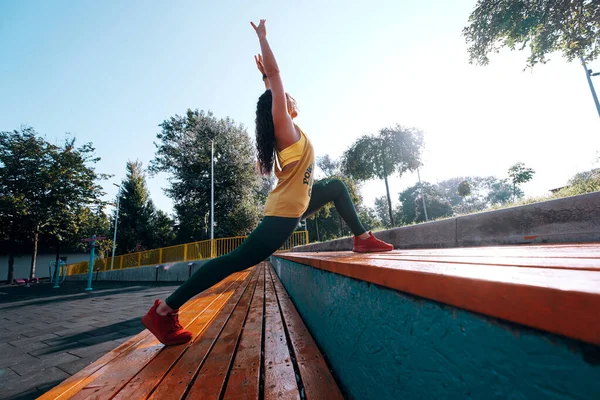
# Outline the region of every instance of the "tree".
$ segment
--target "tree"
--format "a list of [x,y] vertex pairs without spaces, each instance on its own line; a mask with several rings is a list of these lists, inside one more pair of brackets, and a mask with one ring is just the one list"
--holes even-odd
[[464,180],[458,186],[457,191],[458,195],[464,199],[465,197],[470,195],[471,193],[471,187],[468,181]]
[[[456,213],[466,213],[484,210],[489,205],[488,200],[488,195],[490,191],[487,183],[489,179],[496,179],[494,178],[486,178],[475,176],[469,176],[465,177],[457,177],[438,182],[436,186],[439,191],[442,195],[452,206]],[[461,194],[465,194],[464,198]]]
[[152,248],[155,247],[152,222],[156,211],[147,188],[146,182],[146,178],[141,161],[128,161],[126,165],[126,177],[123,179],[120,192],[118,193],[119,213],[116,246],[119,254],[126,254],[135,250]]
[[27,220],[36,211],[40,211],[37,205],[40,195],[43,195],[44,187],[42,171],[49,161],[47,154],[47,144],[31,127],[22,127],[19,131],[15,130],[11,132],[4,131],[0,133],[0,221],[8,244],[7,248],[9,256],[8,263],[8,282],[12,283],[14,276],[14,258],[18,239],[29,240],[25,231],[25,224]]
[[420,158],[423,142],[423,132],[415,128],[409,128],[396,125],[395,127],[381,129],[378,135],[366,135],[360,138],[344,153],[343,162],[343,169],[350,176],[360,181],[377,178],[385,181],[388,204],[388,210],[391,225],[394,226],[393,212],[387,177],[397,172],[400,176],[405,172],[415,170],[420,164]]
[[378,217],[376,210],[370,207],[362,206],[357,206],[357,213],[362,224],[363,224],[364,228],[370,231],[373,230],[377,230],[383,227]]
[[374,209],[377,216],[381,223],[384,227],[388,228],[392,227],[390,218],[386,196],[382,196],[375,199],[374,204]]
[[535,173],[533,169],[525,167],[525,166],[522,162],[518,162],[508,169],[508,174],[513,187],[513,202],[516,201],[517,191],[517,186],[523,183],[530,181]]
[[600,168],[596,168],[591,170],[575,174],[569,181],[568,185],[558,192],[559,197],[571,196],[593,192],[600,191]]
[[43,234],[52,237],[52,241],[56,244],[56,263],[60,260],[61,242],[66,241],[71,242],[80,239],[79,230],[85,223],[81,218],[81,214],[89,207],[102,207],[103,203],[100,199],[104,193],[97,180],[106,179],[109,175],[97,173],[92,165],[101,159],[94,156],[94,149],[91,143],[87,143],[76,149],[74,138],[67,138],[61,147],[50,146],[52,161],[50,172],[51,186],[49,196],[49,218]]
[[[403,218],[405,223],[424,222],[425,216],[423,206],[423,202],[420,185],[416,184],[400,193],[399,197],[402,207]],[[429,219],[434,219],[442,217],[448,217],[453,215],[453,210],[451,204],[444,197],[437,187],[427,182],[423,182],[423,191],[425,194],[425,202],[427,209]]]
[[490,205],[503,205],[508,203],[511,201],[511,197],[516,193],[517,197],[521,197],[524,193],[517,187],[515,193],[515,188],[505,179],[499,179],[495,177],[488,177],[486,180],[486,184],[489,190],[486,198],[486,202]]
[[188,110],[184,116],[175,115],[161,124],[162,131],[157,134],[156,151],[155,157],[150,164],[151,173],[166,172],[170,174],[169,187],[165,191],[168,196],[173,199],[177,222],[177,241],[182,243],[208,238],[211,200],[211,141],[214,141],[215,156],[214,169],[215,204],[215,235],[219,237],[244,235],[250,232],[259,221],[260,213],[256,205],[256,193],[259,189],[260,182],[255,170],[254,146],[244,127],[236,124],[230,118],[218,119],[210,112]]
[[[18,131],[0,133],[0,217],[7,233],[8,243],[14,243],[19,237],[32,243],[33,251],[31,264],[30,279],[35,276],[38,245],[41,236],[54,237],[58,242],[76,231],[78,215],[85,206],[99,202],[99,198],[103,193],[96,181],[107,176],[96,173],[92,165],[100,159],[93,156],[94,149],[89,142],[76,149],[74,139],[66,139],[63,146],[52,145],[37,135],[32,127],[23,127]],[[9,282],[13,277],[13,267],[14,253],[9,254]]]
[[176,236],[174,229],[174,221],[168,214],[161,210],[157,210],[155,213],[151,222],[153,237],[154,237],[153,244],[156,247],[164,247],[172,245],[174,243]]
[[532,67],[538,63],[545,63],[549,54],[559,51],[569,62],[581,56],[588,61],[596,59],[600,53],[600,2],[596,0],[541,0],[537,1],[525,0],[478,0],[476,7],[469,17],[469,25],[462,30],[469,47],[470,62],[482,65],[489,64],[488,53],[496,53],[503,47],[522,50],[528,46],[530,50],[530,55],[527,60],[527,67]]

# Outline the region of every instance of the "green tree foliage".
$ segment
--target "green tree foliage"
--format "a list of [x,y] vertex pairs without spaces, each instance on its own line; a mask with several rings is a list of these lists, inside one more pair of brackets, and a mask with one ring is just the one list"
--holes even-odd
[[369,231],[374,230],[379,230],[384,227],[378,217],[376,210],[374,208],[363,206],[365,205],[357,206],[357,212],[360,220],[363,226]]
[[497,52],[504,47],[522,50],[529,46],[530,54],[527,61],[528,67],[547,62],[547,56],[554,52],[560,52],[569,61],[582,56],[589,61],[597,58],[600,51],[600,0],[591,0],[479,0],[469,18],[469,25],[463,29],[463,33],[469,46],[470,62],[482,65],[489,64],[488,54]]
[[[382,196],[375,199],[374,204],[374,209],[377,217],[381,223],[381,225],[387,228],[391,228],[392,226],[389,212],[388,208],[388,204],[386,196]],[[400,223],[400,220],[395,222]]]
[[[93,155],[95,148],[89,143],[77,148],[74,139],[67,139],[62,146],[53,145],[44,140],[29,126],[10,132],[0,132],[0,217],[7,233],[8,242],[13,243],[20,237],[31,242],[33,249],[30,277],[35,277],[37,253],[40,237],[54,237],[58,244],[65,238],[72,238],[77,234],[79,215],[85,207],[101,203],[99,198],[104,194],[96,181],[108,177],[96,172],[92,166],[100,159]],[[9,256],[9,282],[13,276],[12,256]]]
[[579,173],[575,175],[569,180],[568,185],[557,193],[557,197],[564,197],[600,191],[600,168],[596,168],[591,170]]
[[136,251],[139,251],[155,247],[153,220],[156,211],[147,188],[145,174],[141,161],[128,161],[126,165],[126,176],[121,185],[121,189],[118,194],[119,210],[117,232],[117,254],[124,254]]
[[510,203],[514,192],[518,198],[522,197],[523,193],[521,189],[517,187],[515,191],[511,183],[506,179],[501,179],[494,177],[490,177],[486,179],[486,183],[489,189],[488,194],[486,197],[486,206],[493,206],[504,205]]
[[94,148],[90,142],[78,148],[75,147],[75,138],[65,140],[63,146],[59,147],[52,146],[50,175],[51,183],[50,195],[53,201],[49,201],[49,217],[43,233],[56,245],[56,261],[59,261],[62,242],[72,243],[80,239],[80,229],[85,226],[85,221],[82,221],[82,214],[90,207],[96,207],[101,209],[102,203],[100,197],[104,194],[101,187],[96,181],[100,179],[106,179],[109,175],[96,173],[93,165],[101,159],[94,156]]
[[530,181],[535,173],[533,169],[526,167],[523,162],[518,162],[510,167],[508,171],[509,178],[513,188],[513,203],[517,198],[517,187],[521,184]]
[[153,231],[154,247],[164,247],[172,245],[175,241],[176,235],[174,228],[175,223],[173,219],[165,212],[161,210],[156,210],[153,216],[151,223],[152,229]]
[[473,176],[457,177],[448,179],[440,182],[436,185],[441,194],[446,198],[453,208],[455,213],[465,214],[466,213],[480,211],[484,209],[488,206],[487,197],[490,191],[487,182],[490,178],[485,178]]
[[459,183],[457,190],[458,195],[464,200],[464,198],[470,195],[471,195],[471,186],[469,182],[465,180],[463,180],[463,181]]
[[182,243],[209,238],[211,181],[211,140],[214,139],[215,159],[214,168],[215,190],[215,238],[248,234],[257,224],[261,215],[256,203],[256,194],[260,189],[260,181],[255,171],[254,146],[244,127],[236,124],[230,118],[218,119],[210,112],[188,110],[184,116],[175,115],[161,124],[162,131],[157,136],[155,159],[149,164],[152,173],[165,172],[169,174],[170,187],[164,192],[173,199],[177,222],[177,241]]
[[31,217],[40,212],[39,204],[45,191],[42,172],[46,173],[46,165],[50,162],[47,149],[48,145],[31,127],[22,127],[20,131],[6,132],[0,132],[0,220],[9,255],[8,268],[8,282],[12,282],[14,275],[14,256],[18,241],[23,242],[30,240],[26,223],[32,224]]
[[388,177],[396,173],[400,176],[405,172],[415,170],[420,164],[420,159],[423,143],[423,132],[418,129],[398,126],[381,129],[377,135],[366,135],[360,138],[344,153],[343,162],[343,171],[356,180],[363,181],[377,178],[385,181],[388,204],[388,212],[392,227],[394,223],[393,210],[389,190]]
[[[425,221],[425,215],[423,207],[423,202],[420,184],[408,188],[399,194],[399,198],[402,208],[401,207],[404,222],[407,224]],[[423,191],[425,195],[425,202],[429,219],[435,219],[443,217],[448,217],[453,215],[453,209],[450,203],[436,185],[433,185],[427,182],[423,182]]]

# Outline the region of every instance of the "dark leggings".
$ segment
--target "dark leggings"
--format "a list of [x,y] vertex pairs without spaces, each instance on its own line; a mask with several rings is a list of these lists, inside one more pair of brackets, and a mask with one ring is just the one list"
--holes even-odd
[[264,260],[280,248],[298,227],[299,221],[313,214],[329,202],[333,201],[338,212],[356,236],[360,235],[366,232],[359,219],[345,184],[337,178],[314,183],[309,205],[303,216],[299,218],[292,218],[269,216],[263,217],[262,221],[240,246],[228,254],[212,259],[204,264],[166,300],[167,305],[173,309],[177,309],[197,294],[211,287],[231,274],[248,268]]

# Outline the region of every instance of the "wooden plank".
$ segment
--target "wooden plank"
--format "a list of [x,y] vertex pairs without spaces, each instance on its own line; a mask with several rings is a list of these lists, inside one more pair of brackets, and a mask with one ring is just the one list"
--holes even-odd
[[[89,385],[94,385],[94,381],[100,377],[104,372],[118,366],[122,360],[127,360],[134,359],[140,361],[140,357],[144,357],[150,356],[154,353],[159,342],[146,329],[144,331],[130,339],[92,364],[88,366],[59,385],[44,394],[40,399],[65,399],[74,397],[82,389]],[[188,309],[193,307],[195,302],[202,301],[206,298],[212,296],[216,290],[220,290],[218,285],[201,294],[193,300],[187,303],[182,309],[181,323],[185,326],[192,322],[194,316],[187,313]]]
[[306,398],[313,400],[332,400],[344,398],[323,357],[317,346],[289,297],[287,293],[273,269],[269,265],[269,278],[273,282],[276,294],[295,356],[302,383],[305,391]]
[[369,258],[381,260],[388,260],[402,262],[431,262],[440,263],[463,264],[491,265],[539,268],[570,269],[596,271],[600,271],[600,259],[584,258],[546,258],[510,257],[468,256],[459,255],[453,256],[444,255],[446,256],[420,256],[416,255],[412,256],[407,256],[398,254],[394,254],[389,256],[374,256]]
[[272,280],[266,278],[265,287],[265,330],[264,353],[264,399],[300,399],[299,391],[291,358],[280,312]]
[[259,396],[259,391],[263,329],[265,278],[265,264],[260,264],[260,274],[248,315],[233,363],[223,399],[248,400],[258,400]]
[[75,393],[94,379],[92,375],[97,371],[121,355],[126,355],[135,350],[136,346],[145,340],[150,333],[145,331],[131,338],[110,352],[103,356],[95,362],[87,366],[77,373],[68,378],[60,384],[51,389],[38,398],[38,400],[68,399]]
[[255,292],[258,281],[264,270],[261,264],[254,275],[253,279],[237,305],[203,364],[191,388],[185,396],[190,399],[213,399],[218,400],[224,390],[225,385],[240,338],[244,324],[250,308],[250,304]]
[[[600,259],[600,244],[564,245],[556,245],[530,245],[508,246],[467,247],[449,248],[421,249],[397,249],[391,252],[365,254],[371,257],[384,257],[392,255],[411,256],[425,257],[430,256],[455,256],[510,257],[541,258],[569,258]],[[325,258],[351,257],[358,254],[345,251],[335,251],[331,252],[316,252],[310,254],[318,254]],[[301,254],[299,251],[292,254]]]
[[[134,394],[138,396],[150,394],[153,389],[175,361],[185,350],[190,344],[175,346],[164,346],[156,342],[160,352],[145,362],[134,364],[127,360],[121,360],[118,365],[107,371],[104,371],[100,381],[104,383],[101,391],[94,394],[99,398],[129,398]],[[196,301],[192,300],[191,305],[182,311],[180,318],[192,319],[186,328],[194,333],[194,338],[198,337],[206,328],[235,291],[247,278],[249,271],[244,271],[227,278],[213,287],[209,295],[204,295]],[[100,383],[94,382],[94,386],[98,387]]]
[[382,260],[356,255],[349,256],[347,252],[338,258],[330,256],[325,258],[322,253],[289,253],[277,256],[332,272],[469,310],[591,343],[600,344],[600,321],[597,317],[597,312],[600,308],[600,273],[596,271],[551,269],[486,265],[427,263],[402,263],[391,260]]
[[[207,356],[245,291],[247,290],[250,280],[246,280],[245,284],[240,286],[220,311],[216,317],[198,339],[191,344],[168,372],[151,395],[149,399],[180,399],[184,396],[197,373],[202,366]],[[257,273],[256,267],[252,272],[252,276]]]

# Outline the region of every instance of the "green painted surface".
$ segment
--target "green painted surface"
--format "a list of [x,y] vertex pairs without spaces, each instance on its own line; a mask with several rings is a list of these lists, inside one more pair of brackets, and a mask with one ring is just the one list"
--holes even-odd
[[350,399],[600,399],[600,348],[497,320],[346,277],[278,258],[271,257],[274,267],[307,326],[331,365],[338,380]]

